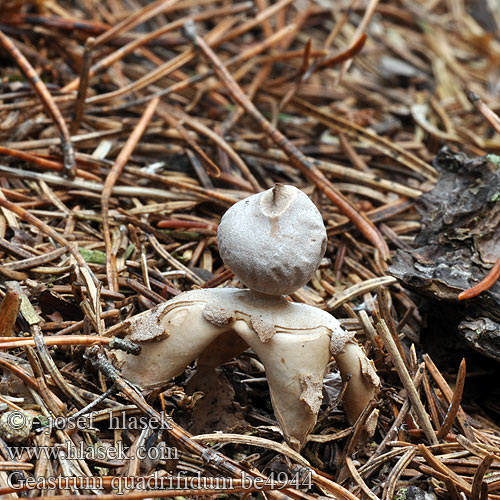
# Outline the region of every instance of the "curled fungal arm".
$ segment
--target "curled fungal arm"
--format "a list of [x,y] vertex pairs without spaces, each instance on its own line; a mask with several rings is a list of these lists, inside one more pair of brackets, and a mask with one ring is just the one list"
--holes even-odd
[[367,358],[362,348],[354,341],[348,341],[340,352],[333,353],[342,378],[348,384],[343,397],[344,408],[350,421],[354,423],[371,399],[375,397],[380,387],[380,380],[371,361]]

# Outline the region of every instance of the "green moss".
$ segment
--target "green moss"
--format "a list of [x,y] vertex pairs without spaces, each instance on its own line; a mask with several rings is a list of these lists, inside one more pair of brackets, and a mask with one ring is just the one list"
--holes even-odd
[[486,159],[498,167],[500,166],[500,156],[498,155],[492,154],[488,154],[487,156],[486,154]]

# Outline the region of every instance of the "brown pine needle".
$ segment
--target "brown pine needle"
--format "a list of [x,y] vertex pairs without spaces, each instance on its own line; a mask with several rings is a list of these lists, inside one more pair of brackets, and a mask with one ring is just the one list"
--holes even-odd
[[451,429],[459,411],[465,382],[466,372],[466,362],[464,357],[460,364],[452,400],[451,402],[445,418],[440,428],[437,433],[437,439],[443,439]]
[[86,41],[84,49],[82,64],[80,75],[79,85],[75,109],[74,111],[73,120],[71,124],[71,133],[75,135],[78,131],[83,114],[89,79],[89,72],[92,59],[92,53],[95,43],[95,38],[89,37]]

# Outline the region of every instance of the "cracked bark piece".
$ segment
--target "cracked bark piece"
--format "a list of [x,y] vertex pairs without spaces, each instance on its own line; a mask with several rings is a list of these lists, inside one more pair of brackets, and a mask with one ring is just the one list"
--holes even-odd
[[450,302],[450,307],[456,303],[449,320],[456,336],[456,325],[459,334],[476,350],[500,361],[500,341],[494,340],[500,333],[488,330],[487,334],[474,336],[467,324],[475,321],[490,320],[495,323],[500,323],[500,282],[496,283],[487,291],[474,298],[457,303],[459,293],[474,286],[482,280],[500,255],[500,167],[495,159],[490,156],[471,158],[462,153],[455,153],[444,147],[435,158],[434,165],[441,174],[435,188],[416,199],[416,207],[422,218],[423,228],[415,240],[414,249],[407,251],[398,251],[388,272],[397,278],[408,288],[433,300]]
[[493,321],[488,318],[478,318],[474,320],[468,320],[462,321],[459,325],[459,331],[468,344],[476,350],[489,357],[498,360],[500,357],[500,323]]

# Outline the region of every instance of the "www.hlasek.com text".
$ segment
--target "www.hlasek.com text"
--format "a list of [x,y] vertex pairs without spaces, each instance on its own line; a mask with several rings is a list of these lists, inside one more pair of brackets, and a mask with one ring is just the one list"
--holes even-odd
[[168,447],[162,442],[157,445],[149,446],[139,446],[134,449],[134,456],[130,456],[130,450],[126,449],[121,441],[117,441],[116,445],[112,445],[105,443],[97,443],[91,446],[81,442],[76,445],[69,442],[55,446],[9,446],[9,449],[14,459],[18,460],[25,456],[30,460],[43,458],[49,460],[56,459],[62,454],[66,459],[77,460],[102,460],[106,461],[123,460],[134,458],[141,460],[149,459],[152,460],[175,460],[179,458],[177,447]]

